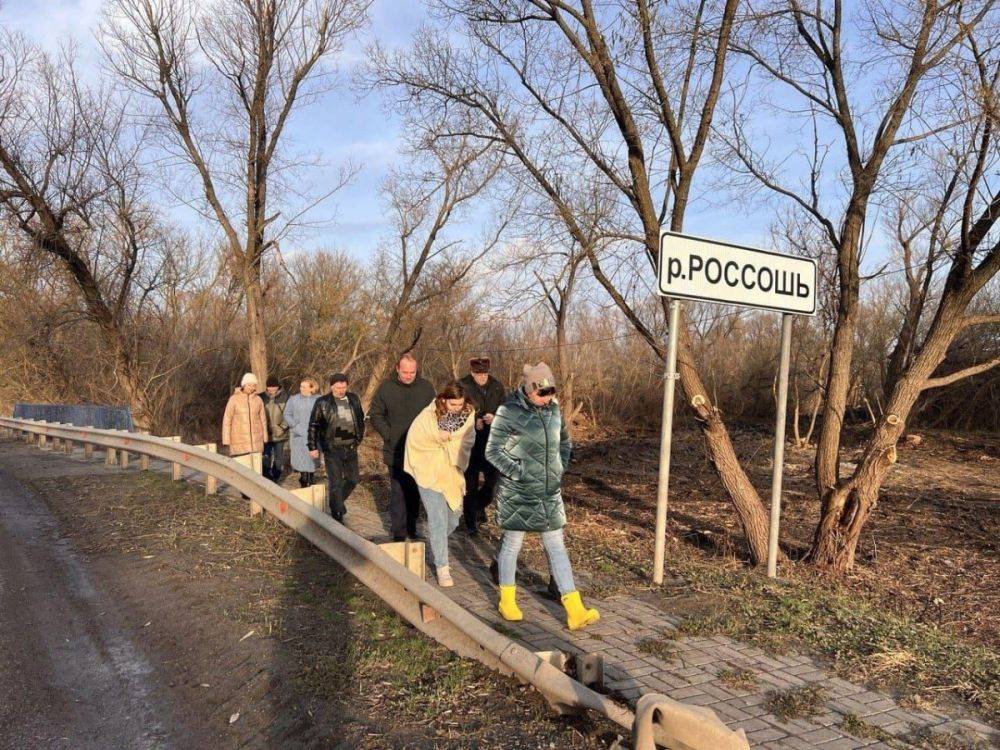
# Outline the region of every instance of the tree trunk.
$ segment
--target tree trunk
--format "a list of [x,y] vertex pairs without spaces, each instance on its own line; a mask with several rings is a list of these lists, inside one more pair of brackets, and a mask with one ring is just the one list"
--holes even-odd
[[561,391],[560,403],[562,413],[569,431],[572,437],[573,427],[572,423],[578,411],[574,398],[574,378],[569,361],[569,356],[565,338],[565,315],[559,314],[556,320],[556,341],[558,374]]
[[245,270],[244,281],[245,297],[248,322],[248,334],[250,369],[258,379],[259,387],[263,388],[268,376],[268,360],[266,334],[264,316],[264,296],[260,276],[260,264],[252,264]]
[[756,490],[740,463],[719,410],[710,403],[705,387],[695,366],[689,332],[684,324],[682,315],[678,343],[678,368],[684,393],[697,418],[711,460],[734,506],[749,546],[753,564],[762,564],[767,558],[769,527],[768,515]]
[[967,301],[959,299],[943,301],[927,339],[908,369],[904,371],[898,381],[851,477],[831,488],[822,497],[822,509],[809,558],[813,562],[841,571],[848,570],[854,565],[857,546],[863,528],[878,499],[881,487],[896,459],[896,445],[905,428],[908,417],[927,380],[943,360],[951,343],[961,328],[962,318]]
[[137,430],[152,432],[156,426],[153,411],[142,383],[142,379],[131,357],[119,346],[113,346],[117,378],[125,392],[130,408],[134,425]]
[[388,356],[384,349],[376,356],[373,362],[369,379],[362,397],[362,403],[366,412],[385,374],[388,364]]
[[818,496],[825,497],[839,482],[841,436],[845,411],[851,385],[851,372],[859,294],[859,278],[856,259],[858,244],[860,240],[863,216],[848,213],[840,246],[838,250],[840,287],[837,319],[831,348],[823,418],[816,452],[815,473]]

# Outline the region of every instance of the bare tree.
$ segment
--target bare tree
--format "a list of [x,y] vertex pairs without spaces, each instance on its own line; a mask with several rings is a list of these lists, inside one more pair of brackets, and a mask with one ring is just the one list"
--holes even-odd
[[[446,230],[466,216],[468,210],[485,192],[501,168],[502,161],[491,144],[473,144],[466,140],[439,142],[431,138],[415,149],[413,162],[387,179],[385,190],[391,206],[394,234],[392,242],[381,249],[379,260],[379,289],[374,293],[379,334],[369,381],[363,397],[364,404],[369,403],[394,356],[413,348],[420,339],[422,328],[415,323],[414,312],[445,295],[467,280],[478,261],[498,247],[515,210],[513,206],[497,219],[476,247],[470,248]],[[410,336],[404,346],[400,339],[401,334]]]
[[[464,32],[468,45],[458,46],[442,33],[423,31],[409,54],[375,53],[373,69],[378,84],[398,91],[402,105],[452,113],[454,132],[499,144],[518,162],[522,179],[548,198],[570,237],[588,252],[590,271],[629,322],[661,358],[665,351],[661,327],[640,312],[641,301],[651,293],[661,225],[681,232],[699,166],[703,160],[724,78],[738,0],[684,2],[672,7],[640,0],[607,7],[588,0],[519,0],[515,2],[440,0],[435,5]],[[755,561],[766,559],[768,521],[759,496],[739,462],[720,411],[713,403],[696,366],[686,322],[679,331],[678,366],[687,400],[701,428],[709,455],[737,512]],[[599,255],[579,219],[581,209],[562,188],[567,174],[594,173],[617,198],[603,232],[617,241],[615,256]]]
[[[761,161],[737,116],[730,144],[745,170],[769,189],[792,200],[824,229],[837,256],[838,310],[825,391],[826,399],[815,464],[817,488],[822,496],[830,492],[839,480],[839,460],[843,419],[851,387],[851,365],[858,320],[860,269],[866,217],[893,147],[915,142],[938,129],[921,127],[926,121],[914,107],[915,97],[934,71],[951,60],[951,54],[993,7],[990,1],[968,4],[930,1],[904,8],[893,2],[870,3],[860,28],[853,28],[840,0],[804,7],[796,0],[776,0],[751,9],[751,17],[731,46],[765,76],[768,98],[773,98],[773,86],[783,87],[789,95],[799,97],[812,123],[814,139],[807,157],[808,183],[802,191],[778,178],[777,168]],[[869,71],[859,57],[891,61],[871,103],[858,101],[873,90],[864,79]],[[846,194],[837,209],[830,210],[828,170],[843,169],[847,172]],[[840,143],[828,145],[821,137],[827,126],[833,126]],[[851,31],[863,34],[864,42],[851,45]],[[844,157],[842,162],[828,156],[838,146]]]
[[15,34],[4,33],[0,39],[0,217],[22,236],[25,251],[41,256],[39,272],[51,258],[56,273],[70,281],[80,309],[67,312],[67,321],[81,316],[97,325],[104,349],[99,353],[113,363],[112,398],[123,398],[131,407],[136,425],[147,429],[153,422],[149,375],[164,376],[157,363],[144,363],[141,321],[158,291],[176,282],[176,258],[174,241],[149,208],[141,166],[144,135],[130,125],[128,103],[106,88],[85,85],[78,80],[70,51],[54,59]]
[[[787,182],[788,163],[780,170],[754,151],[745,116],[735,118],[730,144],[745,172],[774,192],[790,200],[824,230],[836,255],[838,288],[837,311],[825,388],[825,405],[815,465],[818,492],[822,500],[821,518],[811,555],[815,561],[843,569],[853,565],[858,538],[895,456],[895,444],[917,396],[926,388],[943,385],[965,374],[931,378],[957,332],[970,323],[962,315],[976,293],[996,273],[999,253],[988,248],[987,237],[999,208],[984,173],[995,158],[996,52],[981,53],[974,39],[981,25],[983,39],[995,34],[995,3],[922,2],[909,7],[890,2],[869,4],[855,26],[839,0],[804,7],[795,0],[779,0],[753,9],[752,21],[732,46],[765,78],[765,96],[773,101],[775,85],[801,100],[813,139],[806,149],[805,188]],[[841,478],[839,457],[845,408],[856,381],[852,363],[860,316],[861,265],[867,217],[875,196],[892,188],[893,176],[918,168],[918,160],[901,161],[900,147],[920,148],[927,142],[948,144],[922,153],[944,165],[948,176],[935,209],[899,224],[898,237],[904,244],[926,231],[936,235],[927,254],[951,256],[949,276],[926,335],[916,344],[919,311],[927,301],[928,268],[913,277],[910,321],[904,320],[896,352],[890,354],[892,377],[883,413],[875,416],[875,432],[851,477]],[[948,215],[954,202],[961,206],[961,233],[950,237]],[[869,66],[883,63],[877,86],[871,84]],[[844,189],[838,191],[833,173],[846,174]],[[832,129],[836,140],[828,143],[822,135]]]
[[498,269],[504,279],[504,310],[526,312],[540,305],[554,326],[556,361],[561,390],[559,400],[568,427],[572,430],[572,424],[580,412],[583,403],[576,401],[574,390],[575,372],[571,362],[572,356],[567,338],[569,316],[580,282],[583,268],[588,256],[573,241],[558,237],[548,241],[540,238],[516,245],[511,254]]
[[231,277],[245,295],[251,368],[262,382],[268,370],[262,266],[267,255],[309,210],[341,188],[350,175],[346,173],[320,198],[301,196],[301,204],[292,205],[287,196],[296,192],[291,180],[298,162],[286,151],[286,128],[294,113],[333,84],[332,73],[323,63],[342,48],[346,39],[364,24],[370,0],[217,0],[200,4],[190,0],[110,0],[103,31],[103,45],[114,70],[130,87],[154,100],[170,149],[190,168],[201,193],[205,216],[216,224],[223,235]]

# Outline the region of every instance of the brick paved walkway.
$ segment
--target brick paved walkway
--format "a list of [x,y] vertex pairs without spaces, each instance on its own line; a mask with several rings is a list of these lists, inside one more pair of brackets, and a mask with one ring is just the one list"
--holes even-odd
[[[520,587],[518,601],[525,617],[522,623],[505,622],[496,611],[496,591],[487,568],[495,550],[489,542],[469,537],[459,528],[450,539],[450,561],[455,587],[445,592],[469,611],[535,651],[561,650],[569,654],[598,653],[604,656],[606,687],[633,703],[642,693],[657,692],[682,702],[709,707],[732,728],[743,728],[753,748],[847,750],[857,748],[881,749],[914,747],[911,741],[920,736],[941,735],[932,747],[1000,748],[1000,733],[981,722],[904,709],[889,696],[835,677],[807,655],[772,656],[755,647],[724,637],[684,637],[670,643],[674,652],[669,662],[646,652],[639,644],[650,639],[670,638],[681,619],[637,598],[621,596],[600,600],[585,596],[585,602],[600,609],[601,621],[579,633],[566,629],[562,605],[545,595],[547,577],[519,566],[519,578],[538,582],[535,586]],[[822,711],[811,718],[783,721],[766,708],[773,693],[810,685],[819,685],[827,695]],[[377,509],[369,489],[359,486],[349,502],[347,526],[367,538],[382,542],[388,540],[388,516]],[[851,715],[895,738],[892,742],[854,737],[841,728],[845,716]],[[742,691],[722,683],[718,677],[721,670],[751,670],[758,687]]]
[[[905,709],[890,697],[836,677],[806,655],[769,655],[758,648],[724,637],[684,637],[670,643],[673,651],[668,660],[651,655],[639,645],[649,639],[669,638],[682,619],[637,598],[621,596],[601,600],[588,597],[582,585],[586,603],[601,610],[601,622],[575,634],[565,628],[562,606],[544,595],[546,578],[522,565],[519,571],[519,604],[526,618],[520,623],[505,623],[496,611],[496,591],[487,569],[494,550],[486,540],[470,538],[460,529],[452,536],[450,558],[455,587],[444,591],[473,614],[535,651],[561,650],[569,654],[601,653],[605,661],[606,687],[632,703],[642,693],[657,692],[686,703],[711,707],[731,728],[743,727],[753,748],[847,750],[857,748],[1000,748],[1000,732],[980,722]],[[826,695],[822,711],[810,718],[783,721],[766,708],[773,693],[811,685],[821,686]],[[379,511],[370,489],[361,485],[350,499],[346,525],[361,535],[378,542],[388,541],[387,515]],[[744,691],[730,686],[719,680],[721,670],[750,670],[758,686]],[[850,735],[841,725],[849,715],[884,733],[881,740]],[[150,467],[169,473],[170,464],[153,460]],[[95,451],[94,467],[102,469],[103,452]],[[188,480],[200,482],[202,476],[187,473]],[[291,477],[286,486],[298,486]],[[135,461],[128,471],[137,471]]]

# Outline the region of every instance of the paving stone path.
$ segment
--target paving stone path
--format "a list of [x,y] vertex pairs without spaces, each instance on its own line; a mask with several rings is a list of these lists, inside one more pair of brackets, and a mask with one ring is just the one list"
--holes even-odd
[[[836,677],[806,654],[769,655],[760,649],[723,636],[672,639],[669,661],[649,653],[644,644],[671,637],[682,619],[635,597],[619,596],[602,600],[586,596],[584,602],[601,610],[601,621],[581,632],[570,632],[565,626],[563,606],[545,594],[547,578],[519,567],[519,577],[536,581],[536,585],[519,588],[518,602],[525,616],[521,623],[505,622],[496,611],[496,589],[487,570],[494,551],[490,543],[468,537],[460,528],[450,538],[450,561],[455,587],[443,590],[466,609],[534,651],[560,650],[569,654],[598,653],[604,656],[606,688],[633,703],[643,693],[656,692],[682,702],[711,708],[730,728],[743,728],[753,748],[838,750],[908,748],[917,737],[937,736],[937,743],[928,747],[1000,748],[1000,733],[982,722],[905,709],[889,696]],[[388,539],[388,514],[379,511],[369,490],[361,486],[350,499],[346,525],[364,537],[380,542]],[[826,696],[820,711],[810,718],[784,721],[767,709],[774,694],[812,685],[820,687]],[[842,726],[845,716],[854,716],[867,726],[893,736],[892,745],[878,739],[851,736]],[[750,670],[758,685],[746,691],[729,686],[718,678],[723,670]]]
[[[455,587],[445,592],[472,613],[534,651],[560,650],[569,654],[598,653],[604,656],[606,689],[633,703],[642,693],[657,692],[685,703],[710,707],[731,728],[744,728],[752,748],[837,750],[907,748],[1000,748],[1000,731],[981,722],[903,708],[892,697],[836,677],[809,656],[793,654],[773,655],[725,636],[685,637],[670,642],[671,652],[666,659],[649,653],[644,644],[672,636],[682,619],[635,597],[619,596],[601,600],[584,595],[586,603],[601,610],[601,621],[579,633],[566,630],[562,605],[545,595],[545,578],[521,565],[518,578],[536,582],[519,588],[519,604],[525,615],[523,623],[505,623],[496,611],[496,591],[487,568],[494,551],[486,540],[472,539],[459,529],[452,537],[450,558]],[[361,485],[350,499],[346,525],[357,533],[376,542],[388,541],[388,515],[378,509],[370,489]],[[814,685],[825,691],[820,712],[810,717],[784,721],[767,708],[775,694]],[[750,670],[757,686],[744,690],[729,685],[718,677],[723,670]],[[844,729],[845,716],[860,719],[864,727],[877,730],[881,739],[856,737]],[[170,464],[154,460],[150,468],[170,472]],[[200,482],[202,476],[185,471],[185,480]],[[95,469],[104,452],[95,451]],[[289,487],[298,486],[292,477],[284,483]],[[135,461],[128,471],[137,471]]]

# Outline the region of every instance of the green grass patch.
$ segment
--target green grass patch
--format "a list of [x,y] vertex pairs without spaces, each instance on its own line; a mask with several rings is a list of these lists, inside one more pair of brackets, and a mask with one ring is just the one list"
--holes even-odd
[[758,681],[756,675],[752,670],[745,668],[728,668],[718,671],[717,676],[720,682],[733,689],[748,692],[754,691],[758,685]]
[[822,712],[827,696],[826,692],[820,687],[815,685],[809,685],[781,691],[774,691],[769,694],[766,709],[784,722],[815,716]]

